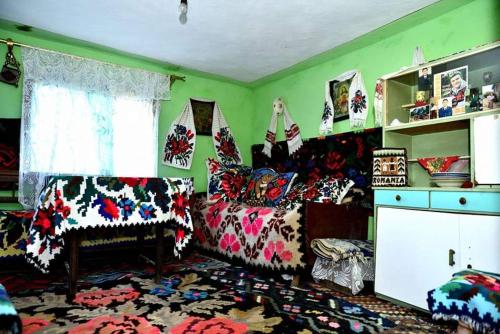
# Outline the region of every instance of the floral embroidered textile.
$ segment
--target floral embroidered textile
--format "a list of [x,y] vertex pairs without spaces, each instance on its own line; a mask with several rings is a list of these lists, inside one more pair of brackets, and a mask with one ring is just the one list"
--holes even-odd
[[278,173],[272,169],[268,168],[261,168],[253,171],[247,184],[243,200],[246,204],[257,204],[261,206],[266,206],[273,207],[277,205],[287,193],[291,187],[296,177],[296,173]]
[[215,252],[229,258],[234,258],[254,266],[277,271],[296,270],[304,267],[305,263],[302,259],[304,252],[304,244],[302,213],[298,211],[300,207],[287,211],[282,209],[250,206],[244,204],[220,202],[212,205],[207,205],[205,199],[197,199],[193,213],[195,240],[199,246],[207,250]]
[[[192,103],[191,99],[189,99],[180,115],[173,121],[165,142],[163,164],[170,166],[185,169],[190,169],[195,150],[196,138],[196,130],[194,120]],[[218,159],[225,165],[242,163],[241,155],[234,138],[216,102],[203,99],[196,99],[205,102],[213,102],[212,131],[213,143]]]
[[208,183],[207,194],[209,203],[214,203],[221,200],[226,201],[241,201],[242,193],[247,182],[247,179],[253,169],[247,166],[237,165],[225,165],[219,162],[214,159],[208,158],[206,162],[207,167]]
[[174,254],[178,256],[191,238],[193,227],[191,219],[189,203],[187,199],[193,192],[192,180],[188,178],[132,178],[67,176],[69,177],[53,177],[42,193],[29,232],[27,242],[26,259],[43,272],[47,272],[50,264],[61,251],[64,245],[64,233],[73,229],[83,229],[106,226],[112,227],[141,224],[154,224],[167,223],[167,227],[172,228],[176,235]]
[[464,322],[473,328],[474,332],[491,333],[500,333],[500,276],[497,274],[468,269],[454,274],[452,279],[447,283],[433,290],[429,291],[427,300],[428,306],[434,320],[451,320]]

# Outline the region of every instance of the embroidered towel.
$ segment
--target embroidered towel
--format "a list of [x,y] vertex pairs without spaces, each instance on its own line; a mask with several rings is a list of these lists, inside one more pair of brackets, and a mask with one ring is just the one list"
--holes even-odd
[[243,163],[240,151],[237,146],[234,138],[217,104],[215,102],[213,113],[212,132],[214,147],[218,158],[224,165],[235,164],[239,165]]
[[327,81],[325,85],[325,99],[323,115],[319,130],[320,134],[325,135],[331,133],[333,130],[334,116],[335,113],[331,89],[331,83],[341,82],[352,79],[349,89],[348,103],[350,123],[350,128],[357,128],[364,127],[366,121],[367,113],[368,98],[361,73],[355,69],[344,73],[331,80]]
[[374,99],[375,126],[377,127],[382,127],[383,125],[383,86],[382,79],[377,79],[376,83]]
[[303,143],[300,134],[300,130],[296,123],[292,119],[290,115],[282,98],[278,96],[273,102],[273,111],[272,116],[266,136],[264,144],[263,152],[266,156],[271,157],[271,152],[272,148],[276,141],[276,135],[277,119],[282,113],[284,117],[284,121],[285,133],[288,147],[289,155],[291,155],[297,151],[301,147]]
[[196,131],[194,123],[192,108],[190,100],[185,105],[183,111],[174,121],[166,137],[164,152],[163,164],[174,167],[184,169],[190,169],[194,154],[195,147]]

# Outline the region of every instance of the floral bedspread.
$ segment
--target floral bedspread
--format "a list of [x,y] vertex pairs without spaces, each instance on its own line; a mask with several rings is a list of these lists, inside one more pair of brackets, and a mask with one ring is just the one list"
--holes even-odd
[[24,255],[26,248],[26,242],[28,231],[35,211],[6,211],[0,210],[0,260],[7,257]]
[[191,178],[134,178],[79,176],[68,176],[64,177],[53,177],[41,194],[28,235],[25,257],[28,261],[43,272],[47,272],[50,264],[61,251],[64,245],[64,235],[68,230],[101,227],[112,227],[142,224],[149,225],[167,223],[167,227],[175,231],[175,239],[174,254],[180,257],[180,252],[188,243],[191,238],[193,229],[188,198],[193,193],[193,183]]
[[305,264],[303,259],[304,251],[303,219],[300,205],[292,210],[268,207],[254,207],[243,204],[226,202],[222,201],[212,205],[207,205],[205,198],[198,198],[193,211],[195,242],[203,248],[225,256],[232,259],[237,259],[255,267],[269,269],[275,271],[292,271],[303,268]]

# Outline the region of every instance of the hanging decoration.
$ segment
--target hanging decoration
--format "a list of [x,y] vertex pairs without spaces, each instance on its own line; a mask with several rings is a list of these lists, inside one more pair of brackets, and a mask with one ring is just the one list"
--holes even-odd
[[382,79],[377,79],[375,89],[374,102],[375,124],[376,127],[382,127],[383,125],[383,101],[384,103],[383,83]]
[[214,105],[213,117],[212,130],[213,141],[216,154],[220,162],[221,162],[225,165],[236,164],[242,164],[242,158],[239,150],[237,146],[234,138],[216,102]]
[[290,115],[282,98],[278,96],[273,102],[273,111],[271,119],[266,136],[264,144],[263,152],[266,156],[271,157],[271,151],[273,146],[276,142],[276,134],[277,120],[279,116],[283,114],[284,118],[284,122],[285,132],[288,148],[289,155],[291,155],[297,151],[301,147],[303,143],[300,134],[300,130],[296,123],[292,120]]
[[13,48],[14,44],[12,40],[7,39],[7,51],[4,64],[1,70],[0,75],[0,81],[18,87],[18,83],[21,75],[20,66],[19,62],[16,59],[13,53]]
[[[190,169],[195,151],[196,131],[194,122],[191,98],[185,105],[182,113],[174,120],[166,137],[164,152],[163,164],[174,167],[184,169]],[[226,165],[242,163],[242,157],[229,128],[216,102],[198,98],[195,100],[206,102],[213,102],[213,108],[212,135],[215,150],[219,161]]]
[[423,52],[423,49],[419,46],[417,46],[414,51],[413,55],[412,66],[417,66],[422,64],[426,62],[425,59]]
[[165,165],[183,169],[190,169],[192,163],[193,155],[195,148],[195,144],[196,131],[194,123],[191,103],[188,101],[185,105],[183,111],[173,122],[167,135],[164,150],[164,155],[163,162]]
[[332,92],[332,88],[336,82],[341,82],[351,79],[351,82],[348,93],[348,105],[350,124],[351,129],[358,128],[363,128],[365,124],[367,115],[368,97],[362,76],[360,72],[356,70],[350,70],[338,76],[334,79],[326,82],[325,87],[325,101],[322,119],[319,130],[320,134],[325,135],[333,132],[334,115],[336,111],[334,108],[334,100],[336,97],[334,92]]

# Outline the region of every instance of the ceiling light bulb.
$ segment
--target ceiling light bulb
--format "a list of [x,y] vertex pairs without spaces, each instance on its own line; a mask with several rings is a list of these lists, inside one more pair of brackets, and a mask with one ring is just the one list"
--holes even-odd
[[179,22],[182,24],[186,24],[187,20],[187,16],[186,13],[181,13],[179,16]]
[[182,14],[186,14],[188,10],[188,8],[187,1],[181,1],[180,5],[179,6],[179,12]]

